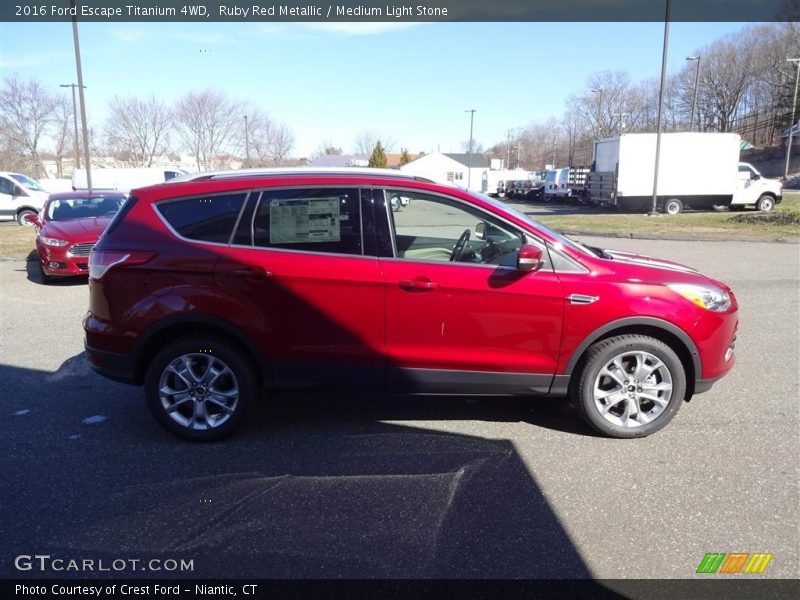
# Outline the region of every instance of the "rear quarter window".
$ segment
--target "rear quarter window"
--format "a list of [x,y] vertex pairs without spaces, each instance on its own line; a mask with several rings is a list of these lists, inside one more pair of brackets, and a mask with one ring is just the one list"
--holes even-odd
[[183,237],[194,240],[227,244],[230,240],[236,222],[246,197],[245,193],[231,194],[163,201],[156,205],[156,209],[173,230]]

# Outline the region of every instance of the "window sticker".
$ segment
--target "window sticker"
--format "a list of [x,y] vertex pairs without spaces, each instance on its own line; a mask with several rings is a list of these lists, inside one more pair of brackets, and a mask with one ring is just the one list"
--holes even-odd
[[288,200],[276,199],[270,201],[270,244],[278,244],[314,242],[340,242],[340,203],[338,198],[325,198],[323,199],[294,199]]

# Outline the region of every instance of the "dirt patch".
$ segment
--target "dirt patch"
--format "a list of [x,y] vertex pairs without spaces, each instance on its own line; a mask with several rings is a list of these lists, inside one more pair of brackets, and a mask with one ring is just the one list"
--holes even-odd
[[737,215],[728,219],[729,222],[734,223],[759,224],[772,225],[787,225],[800,224],[800,216],[785,212],[772,212],[768,213],[750,213]]

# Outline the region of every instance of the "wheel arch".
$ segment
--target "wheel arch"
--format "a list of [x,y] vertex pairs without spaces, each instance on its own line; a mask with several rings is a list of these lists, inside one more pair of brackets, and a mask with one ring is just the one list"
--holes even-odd
[[178,339],[203,335],[222,340],[239,349],[254,369],[262,386],[272,386],[272,381],[268,364],[257,347],[247,335],[235,325],[220,318],[206,315],[180,315],[163,320],[144,331],[139,337],[132,351],[135,362],[134,375],[136,383],[140,385],[143,383],[149,362],[165,344]]
[[633,317],[614,321],[591,332],[572,353],[563,374],[571,381],[577,379],[572,375],[580,373],[588,350],[593,344],[612,337],[625,334],[633,334],[646,335],[659,340],[668,345],[679,357],[686,373],[686,391],[685,400],[690,400],[695,390],[695,381],[702,373],[702,365],[699,352],[695,344],[686,332],[671,323],[653,317]]

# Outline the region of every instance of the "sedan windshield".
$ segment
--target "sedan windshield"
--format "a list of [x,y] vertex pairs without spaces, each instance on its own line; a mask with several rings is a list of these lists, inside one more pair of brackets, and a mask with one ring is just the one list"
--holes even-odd
[[93,197],[89,198],[71,198],[55,200],[49,202],[46,215],[47,220],[54,221],[64,221],[92,217],[112,217],[119,209],[122,205],[124,198],[120,197]]

